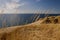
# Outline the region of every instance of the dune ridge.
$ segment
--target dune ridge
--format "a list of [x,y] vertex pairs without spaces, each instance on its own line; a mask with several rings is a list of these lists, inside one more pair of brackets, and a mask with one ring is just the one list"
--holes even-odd
[[[54,19],[51,18],[51,20],[52,22],[47,24],[45,23],[46,19],[45,17],[43,20],[41,20],[37,21],[33,23],[27,25],[17,26],[5,28],[0,29],[0,40],[60,40],[60,23],[59,25],[60,21],[59,22],[60,18],[60,17],[56,17],[54,18],[58,18],[58,23],[54,24],[56,23],[53,23]],[[50,17],[49,16],[49,18],[50,18]]]

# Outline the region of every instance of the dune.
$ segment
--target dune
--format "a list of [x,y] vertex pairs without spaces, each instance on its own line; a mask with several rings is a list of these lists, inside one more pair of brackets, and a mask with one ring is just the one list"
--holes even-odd
[[20,26],[16,26],[5,28],[1,28],[0,31],[0,40],[60,40],[60,23],[59,25],[60,21],[60,16],[56,16],[58,17],[54,17],[58,19],[58,23],[54,23],[54,19],[51,17],[49,17],[49,18],[51,22],[52,23],[46,23],[46,21],[47,17],[42,20],[39,20],[33,23],[25,25]]

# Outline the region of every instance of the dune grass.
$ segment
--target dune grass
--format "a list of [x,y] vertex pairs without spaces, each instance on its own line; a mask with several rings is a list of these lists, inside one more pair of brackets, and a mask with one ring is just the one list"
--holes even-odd
[[7,28],[0,30],[0,40],[60,40],[60,24],[46,24],[34,25],[36,24],[32,25],[33,24],[30,25],[20,26]]

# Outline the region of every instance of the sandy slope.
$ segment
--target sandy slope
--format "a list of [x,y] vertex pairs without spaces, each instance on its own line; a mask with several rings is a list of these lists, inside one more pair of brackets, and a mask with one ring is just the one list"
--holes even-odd
[[17,26],[13,27],[5,28],[0,29],[0,40],[60,40],[60,24],[40,24],[44,22],[42,21],[45,21],[45,19],[41,21],[40,20],[36,22],[26,25],[22,26]]

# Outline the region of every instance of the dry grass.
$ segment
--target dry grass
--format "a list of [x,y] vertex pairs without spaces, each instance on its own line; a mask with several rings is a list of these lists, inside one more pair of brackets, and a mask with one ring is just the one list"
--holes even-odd
[[[5,28],[0,29],[0,40],[60,40],[60,24],[43,24],[39,23],[42,21],[38,21],[27,25],[21,26],[17,26],[13,27]],[[43,22],[45,20],[44,18]]]
[[0,40],[60,40],[60,24],[41,24],[39,25],[27,25],[22,27],[16,26],[18,27],[13,27],[9,28],[2,30],[4,29],[0,30]]

